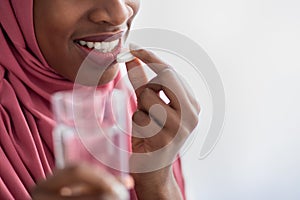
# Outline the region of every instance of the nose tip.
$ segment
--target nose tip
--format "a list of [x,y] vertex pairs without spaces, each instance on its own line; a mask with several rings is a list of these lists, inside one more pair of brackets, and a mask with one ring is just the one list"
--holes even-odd
[[108,23],[112,25],[120,25],[124,23],[133,15],[133,11],[130,6],[128,6],[124,0],[105,0],[100,2],[102,3],[98,3],[97,7],[91,11],[89,15],[89,19],[95,23]]

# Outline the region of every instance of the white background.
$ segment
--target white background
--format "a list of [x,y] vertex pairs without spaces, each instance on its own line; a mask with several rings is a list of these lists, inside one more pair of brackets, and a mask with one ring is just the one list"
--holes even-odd
[[[214,62],[224,84],[227,102],[227,108],[226,119],[222,137],[211,155],[203,160],[198,160],[201,147],[201,135],[183,155],[183,162],[188,196],[190,200],[300,200],[300,60],[300,0],[294,0],[161,0],[141,0],[141,10],[135,22],[135,28],[153,27],[158,28],[165,28],[179,32],[189,37],[202,46]],[[207,127],[207,120],[203,114],[199,126]]]

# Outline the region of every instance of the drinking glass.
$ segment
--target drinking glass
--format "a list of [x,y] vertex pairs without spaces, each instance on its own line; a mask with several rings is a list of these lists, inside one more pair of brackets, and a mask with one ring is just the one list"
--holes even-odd
[[53,132],[56,166],[61,168],[71,164],[76,164],[84,162],[99,166],[104,169],[117,176],[122,176],[128,173],[129,145],[130,139],[129,134],[129,128],[128,101],[128,97],[126,93],[119,89],[115,89],[110,92],[104,92],[100,90],[93,90],[84,88],[70,91],[64,91],[56,93],[52,96],[52,103],[56,125]]

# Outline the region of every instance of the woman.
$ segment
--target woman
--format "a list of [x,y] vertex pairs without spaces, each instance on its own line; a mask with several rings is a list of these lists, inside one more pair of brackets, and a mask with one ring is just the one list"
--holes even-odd
[[[110,37],[117,39],[124,39],[130,28],[131,23],[139,8],[139,2],[130,0],[27,0],[0,0],[0,20],[1,24],[0,43],[0,102],[1,166],[0,195],[1,199],[31,199],[30,190],[33,199],[119,199],[123,186],[116,178],[105,172],[88,165],[71,166],[55,171],[53,149],[52,132],[54,125],[50,102],[51,95],[59,90],[71,90],[81,64],[91,49],[95,48],[95,43]],[[195,127],[199,110],[198,105],[176,77],[175,73],[166,66],[160,59],[150,52],[141,49],[131,51],[137,59],[126,63],[128,71],[142,62],[147,63],[160,63],[152,68],[160,79],[164,80],[178,88],[182,96],[178,98],[168,89],[149,84],[141,69],[135,71],[128,75],[135,89],[141,82],[144,86],[136,89],[138,110],[133,114],[133,123],[143,126],[149,122],[149,109],[151,105],[158,104],[162,105],[167,112],[168,119],[158,134],[146,139],[132,138],[132,151],[142,153],[152,152],[166,145],[172,140],[179,129],[183,130],[181,140],[176,144],[181,146],[186,137]],[[131,199],[181,199],[184,195],[183,181],[180,166],[178,159],[174,164],[152,172],[133,174],[135,184]],[[98,83],[99,89],[105,91],[113,87],[120,78],[118,64],[114,62],[104,70]],[[102,49],[102,57],[104,61],[109,57],[116,59],[117,49],[107,47]],[[172,102],[165,104],[158,96],[158,92],[162,88]],[[180,119],[184,114],[190,118],[184,119],[186,123],[180,124]]]

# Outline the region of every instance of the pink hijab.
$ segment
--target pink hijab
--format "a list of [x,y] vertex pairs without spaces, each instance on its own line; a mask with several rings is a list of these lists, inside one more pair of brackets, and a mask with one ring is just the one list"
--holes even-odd
[[[0,26],[1,30],[0,35],[0,140],[1,147],[0,154],[0,199],[30,199],[30,190],[38,180],[45,178],[46,174],[50,174],[54,167],[54,159],[52,139],[52,131],[55,124],[53,118],[50,102],[51,95],[55,92],[63,90],[69,90],[73,88],[73,83],[56,74],[52,68],[48,66],[39,49],[35,36],[33,22],[33,0],[1,0],[0,13]],[[173,168],[175,176],[184,195],[184,184],[181,172],[180,160],[178,159]],[[120,77],[120,75],[112,82],[100,88],[104,92],[112,90]]]

